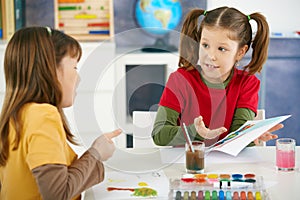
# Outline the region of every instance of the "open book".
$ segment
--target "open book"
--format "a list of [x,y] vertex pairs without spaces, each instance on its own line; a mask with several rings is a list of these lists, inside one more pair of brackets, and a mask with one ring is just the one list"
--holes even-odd
[[228,134],[226,137],[212,145],[206,148],[207,152],[212,151],[219,151],[235,156],[237,156],[243,148],[244,148],[250,143],[274,126],[285,120],[291,116],[292,115],[287,115],[283,116],[275,117],[263,120],[258,120],[248,121],[242,126],[237,130]]

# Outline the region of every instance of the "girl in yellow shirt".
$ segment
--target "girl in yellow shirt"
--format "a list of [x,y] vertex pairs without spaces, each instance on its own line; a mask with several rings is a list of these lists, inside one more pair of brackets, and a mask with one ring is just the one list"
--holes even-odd
[[0,199],[12,200],[19,199],[80,199],[80,193],[104,179],[104,167],[102,162],[112,156],[115,147],[111,139],[121,133],[120,129],[102,135],[95,140],[90,148],[78,160],[77,156],[66,141],[76,144],[74,137],[67,126],[67,122],[62,109],[73,104],[75,91],[79,81],[79,77],[76,68],[82,53],[79,43],[71,37],[59,31],[44,27],[28,27],[17,31],[7,45],[4,60],[4,66],[6,85],[6,90],[0,120]]

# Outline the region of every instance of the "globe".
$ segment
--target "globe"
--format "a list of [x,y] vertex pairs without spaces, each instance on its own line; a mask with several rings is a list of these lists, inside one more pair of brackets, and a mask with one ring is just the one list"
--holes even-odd
[[[137,0],[135,7],[135,14],[136,20],[139,26],[148,33],[154,36],[154,37],[161,38],[172,30],[175,29],[180,22],[182,14],[182,8],[180,0]],[[150,48],[158,49],[162,47],[166,48],[166,44],[159,38],[154,45]],[[174,50],[173,48],[169,50]]]

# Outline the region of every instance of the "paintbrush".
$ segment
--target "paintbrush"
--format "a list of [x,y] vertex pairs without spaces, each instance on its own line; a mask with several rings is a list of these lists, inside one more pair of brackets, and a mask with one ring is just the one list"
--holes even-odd
[[195,152],[195,151],[192,145],[192,142],[189,136],[188,131],[186,127],[185,123],[182,123],[183,127],[181,127],[184,134],[184,136],[186,140],[186,141],[189,146],[191,152]]

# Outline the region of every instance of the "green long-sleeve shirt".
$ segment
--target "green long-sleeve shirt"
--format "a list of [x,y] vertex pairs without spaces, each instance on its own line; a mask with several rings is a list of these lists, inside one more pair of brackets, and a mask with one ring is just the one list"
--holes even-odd
[[[177,125],[177,121],[180,114],[176,111],[167,107],[160,106],[158,109],[152,133],[152,137],[155,144],[161,146],[166,146],[183,145],[185,142],[185,140],[181,127]],[[241,126],[248,120],[254,120],[255,113],[251,110],[246,108],[238,108],[235,112],[230,130],[230,132],[237,130]],[[192,125],[187,126],[188,131],[191,137],[196,139],[194,140],[204,140],[197,133],[194,124],[190,124]]]

